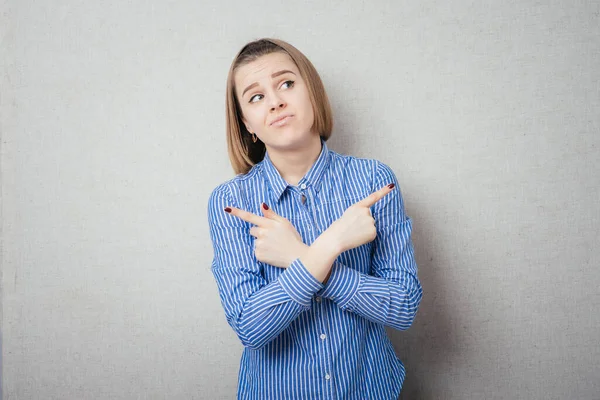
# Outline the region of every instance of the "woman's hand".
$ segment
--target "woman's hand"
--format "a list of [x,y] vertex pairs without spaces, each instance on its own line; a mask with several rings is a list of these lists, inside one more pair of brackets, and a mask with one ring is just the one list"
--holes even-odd
[[250,230],[250,234],[255,237],[255,257],[260,261],[277,267],[286,268],[296,259],[303,255],[308,248],[302,241],[302,239],[293,225],[285,218],[280,216],[263,203],[261,209],[264,216],[262,217],[249,212],[232,207],[228,207],[224,210],[230,214],[254,225]]
[[371,195],[349,207],[339,219],[332,223],[324,233],[334,238],[334,242],[337,243],[338,252],[340,253],[373,241],[376,237],[375,221],[371,215],[370,208],[378,201],[393,190],[395,184],[389,184]]

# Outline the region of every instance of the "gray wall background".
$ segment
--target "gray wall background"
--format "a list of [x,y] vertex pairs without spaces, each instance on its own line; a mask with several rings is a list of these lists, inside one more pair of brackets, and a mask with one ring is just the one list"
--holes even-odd
[[389,332],[408,371],[402,399],[600,399],[600,232],[600,4],[595,1],[429,1],[247,2],[141,1],[55,2],[3,0],[0,16],[1,41],[2,315],[2,394],[4,399],[225,399],[234,398],[241,346],[225,320],[210,267],[212,252],[206,217],[207,196],[216,185],[231,177],[224,136],[224,88],[229,63],[244,42],[264,36],[283,37],[307,54],[321,73],[334,108],[336,127],[330,146],[339,152],[380,159],[395,169],[414,225],[414,240],[425,296],[414,326],[408,332]]

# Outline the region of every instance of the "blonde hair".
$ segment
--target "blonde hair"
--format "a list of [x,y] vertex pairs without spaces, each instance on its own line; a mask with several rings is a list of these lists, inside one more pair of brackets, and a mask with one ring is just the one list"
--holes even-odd
[[266,149],[264,143],[259,140],[254,143],[242,120],[241,108],[235,92],[235,85],[234,76],[239,67],[254,61],[260,57],[271,53],[278,52],[287,54],[297,66],[302,78],[306,83],[314,114],[314,122],[312,130],[318,132],[323,140],[327,140],[331,135],[333,126],[332,113],[328,98],[318,72],[304,54],[287,42],[276,39],[264,38],[246,44],[235,57],[228,72],[226,95],[226,130],[228,151],[231,164],[236,174],[245,174],[257,163],[261,161],[264,157]]

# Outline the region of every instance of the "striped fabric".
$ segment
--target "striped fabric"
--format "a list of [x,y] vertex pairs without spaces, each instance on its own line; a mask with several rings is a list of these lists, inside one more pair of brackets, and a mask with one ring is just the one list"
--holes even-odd
[[[212,267],[227,320],[244,345],[238,381],[237,399],[397,399],[405,377],[405,370],[385,332],[384,325],[403,330],[409,328],[417,311],[422,295],[411,239],[411,219],[407,217],[396,177],[389,167],[379,161],[342,155],[332,151],[322,140],[322,150],[318,159],[297,186],[287,185],[267,156],[244,175],[240,175],[218,186],[210,195],[208,215],[214,252]],[[262,216],[260,205],[263,200],[277,213],[291,221],[306,244],[310,244],[351,205],[391,182],[397,187],[371,208],[377,230],[377,238],[372,242],[342,253],[334,263],[331,276],[325,285],[315,279],[297,258],[288,268],[279,268],[257,261],[253,252],[253,237],[249,234],[250,224],[224,212],[225,206],[234,206]]]

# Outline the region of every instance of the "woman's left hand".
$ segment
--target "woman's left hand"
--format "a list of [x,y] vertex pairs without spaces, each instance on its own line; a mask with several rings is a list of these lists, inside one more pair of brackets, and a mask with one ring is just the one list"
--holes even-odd
[[257,215],[243,210],[232,207],[228,207],[230,214],[254,225],[250,230],[250,234],[255,237],[255,256],[260,261],[277,267],[286,268],[295,260],[304,254],[309,247],[303,243],[298,232],[292,224],[285,218],[280,216],[263,203],[261,209],[263,213],[263,217]]

